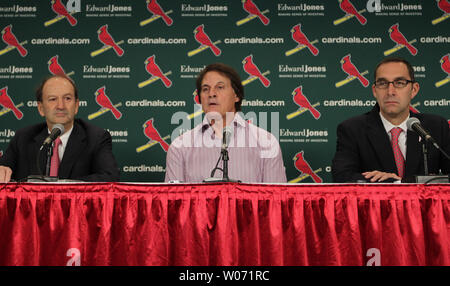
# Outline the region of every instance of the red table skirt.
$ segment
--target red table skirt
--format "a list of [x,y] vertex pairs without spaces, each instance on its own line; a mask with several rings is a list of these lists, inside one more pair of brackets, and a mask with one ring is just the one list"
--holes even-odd
[[313,185],[211,184],[136,184],[114,183],[84,184],[11,184],[0,185],[0,265],[203,265],[380,265],[450,265],[450,188],[450,184],[422,185],[411,184],[337,185]]

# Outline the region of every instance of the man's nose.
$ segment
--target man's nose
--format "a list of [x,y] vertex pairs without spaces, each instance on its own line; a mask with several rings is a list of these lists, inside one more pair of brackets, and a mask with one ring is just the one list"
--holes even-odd
[[394,84],[393,82],[389,82],[388,85],[388,93],[394,95],[395,95],[396,91],[396,87],[395,89]]
[[57,108],[60,109],[64,109],[65,105],[64,104],[64,100],[63,98],[59,98],[58,100],[57,98]]

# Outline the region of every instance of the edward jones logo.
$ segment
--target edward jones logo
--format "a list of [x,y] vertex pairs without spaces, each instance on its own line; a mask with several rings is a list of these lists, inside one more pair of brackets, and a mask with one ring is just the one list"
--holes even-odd
[[49,72],[54,75],[65,75],[70,77],[70,76],[75,74],[75,72],[73,71],[66,73],[61,65],[60,65],[59,61],[59,57],[60,56],[56,55],[52,57],[51,57],[49,61],[47,63]]
[[172,73],[171,71],[164,73],[155,61],[156,57],[157,56],[153,55],[149,57],[144,61],[146,71],[152,76],[148,79],[138,84],[138,87],[141,88],[147,85],[151,84],[155,82],[159,79],[162,81],[166,88],[170,88],[172,85],[172,81],[166,77]]
[[109,111],[111,111],[116,120],[117,120],[121,119],[122,115],[122,113],[116,108],[122,105],[120,102],[114,105],[110,99],[107,95],[105,91],[106,90],[106,86],[101,86],[103,87],[98,88],[96,92],[95,93],[95,100],[97,104],[101,106],[100,110],[88,116],[88,119],[91,120],[99,116],[104,114]]
[[[52,19],[45,22],[43,26],[47,27],[56,23],[62,20],[66,19],[68,23],[72,26],[75,26],[77,23],[77,19],[72,15],[76,13],[76,12],[80,12],[80,5],[79,1],[68,1],[67,6],[63,5],[61,1],[62,0],[51,0],[51,8],[56,15],[56,17]],[[72,4],[72,6],[70,5],[68,4]]]
[[161,19],[162,19],[167,26],[171,26],[173,23],[173,19],[167,15],[173,12],[172,10],[165,12],[164,11],[160,4],[155,0],[146,0],[147,5],[146,6],[147,10],[153,15],[151,17],[140,22],[140,26],[144,26],[156,20]]
[[169,146],[165,140],[166,140],[171,137],[168,135],[163,138],[160,135],[157,129],[155,128],[154,124],[154,120],[155,119],[151,118],[145,122],[143,126],[144,130],[144,135],[149,139],[148,143],[137,148],[136,147],[136,152],[139,153],[157,144],[159,144],[166,153],[169,147]]
[[321,104],[317,102],[312,105],[310,103],[306,96],[303,93],[302,87],[301,85],[294,89],[292,93],[294,102],[299,108],[298,110],[294,112],[287,115],[286,118],[289,120],[302,114],[307,111],[309,111],[313,117],[317,120],[321,117],[321,114],[315,107]]
[[291,28],[291,33],[292,39],[297,43],[297,47],[294,48],[286,52],[285,53],[286,56],[289,56],[300,51],[305,48],[308,48],[311,53],[315,56],[317,56],[319,52],[319,50],[313,44],[317,43],[319,41],[316,39],[311,42],[309,40],[306,36],[302,31],[301,29],[301,25],[300,23]]
[[217,45],[222,42],[220,40],[213,42],[205,31],[205,29],[204,24],[201,24],[194,29],[194,36],[195,40],[201,45],[199,47],[195,49],[188,52],[188,56],[190,57],[195,55],[208,49],[212,51],[215,56],[219,56],[221,55],[221,51],[218,47]]
[[302,150],[295,155],[293,159],[295,168],[301,173],[301,175],[293,180],[289,181],[289,183],[296,183],[305,179],[310,176],[314,182],[317,183],[321,183],[323,182],[322,178],[317,175],[317,173],[321,172],[322,168],[316,169],[318,170],[313,170],[308,162],[304,157],[304,151]]
[[98,40],[105,45],[101,48],[93,52],[91,52],[91,57],[94,57],[107,51],[111,49],[113,49],[116,54],[120,57],[124,54],[124,50],[118,45],[120,45],[124,43],[124,41],[122,40],[116,43],[111,35],[108,31],[108,24],[106,24],[102,26],[97,30],[98,36]]
[[333,22],[334,25],[338,25],[351,19],[354,18],[362,25],[364,25],[367,23],[367,19],[363,16],[362,17],[362,13],[366,11],[366,9],[361,9],[363,10],[358,11],[352,3],[348,0],[339,0],[339,6],[342,11],[346,14],[345,16],[334,21]]
[[250,54],[249,56],[245,57],[243,61],[242,60],[244,70],[249,76],[246,80],[242,81],[242,85],[246,85],[255,80],[258,79],[265,88],[269,87],[271,82],[270,81],[265,75],[269,74],[270,72],[271,71],[266,71],[263,73],[261,73],[258,67],[254,64],[253,60],[253,56]]
[[263,14],[267,14],[270,10],[265,10],[261,12],[261,11],[258,7],[254,2],[253,0],[242,0],[243,5],[243,9],[248,13],[248,16],[236,22],[236,25],[239,26],[247,23],[255,19],[259,19],[262,24],[267,25],[270,23],[270,19],[266,16]]
[[0,106],[2,106],[2,108],[0,111],[0,116],[2,116],[6,114],[10,111],[12,111],[16,118],[19,120],[23,118],[23,114],[18,108],[22,106],[23,106],[23,102],[17,105],[16,106],[7,91],[8,90],[8,86],[6,86],[0,89]]
[[356,66],[352,63],[351,58],[351,54],[348,54],[342,58],[340,62],[341,64],[341,69],[347,74],[347,78],[336,83],[335,86],[338,88],[346,84],[347,84],[356,79],[358,79],[361,84],[365,87],[369,86],[369,81],[363,75],[368,74],[368,70],[363,71],[365,72],[360,73]]
[[414,39],[410,41],[408,41],[404,35],[400,32],[398,23],[397,23],[393,25],[388,29],[390,39],[396,44],[394,47],[384,52],[384,55],[387,56],[398,51],[403,48],[407,49],[411,55],[415,56],[416,55],[418,51],[412,44],[416,42],[418,40]]
[[22,46],[28,43],[27,42],[27,41],[20,42],[12,31],[12,26],[11,24],[3,28],[1,33],[2,35],[2,39],[3,41],[7,46],[1,50],[0,51],[0,56],[9,52],[15,49],[16,49],[21,56],[24,57],[28,54],[28,51]]

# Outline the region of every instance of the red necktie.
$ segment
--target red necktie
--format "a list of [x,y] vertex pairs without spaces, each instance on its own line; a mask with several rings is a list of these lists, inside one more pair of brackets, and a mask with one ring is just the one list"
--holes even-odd
[[55,177],[59,176],[58,175],[59,164],[60,164],[58,148],[61,143],[61,139],[58,137],[54,142],[53,151],[51,159],[50,172],[50,176]]
[[404,175],[404,169],[405,167],[404,162],[404,158],[398,144],[398,138],[401,133],[403,131],[401,128],[397,127],[391,129],[391,143],[397,168],[399,177],[403,177]]

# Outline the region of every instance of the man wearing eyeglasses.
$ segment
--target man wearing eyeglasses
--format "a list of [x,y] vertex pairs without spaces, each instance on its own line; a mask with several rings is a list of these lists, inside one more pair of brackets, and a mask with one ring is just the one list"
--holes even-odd
[[[394,182],[417,175],[424,175],[424,169],[422,148],[419,136],[414,132],[407,130],[406,123],[410,116],[417,117],[420,121],[446,153],[450,153],[450,132],[448,122],[443,118],[436,115],[420,113],[415,114],[410,112],[410,102],[418,93],[420,88],[419,83],[415,81],[413,68],[407,61],[401,58],[384,58],[375,69],[375,82],[372,86],[372,91],[377,103],[371,111],[362,115],[343,121],[337,128],[337,143],[336,152],[332,162],[332,174],[334,182]],[[435,148],[431,146],[428,149],[428,166],[430,174],[436,174],[440,171],[445,174],[450,173],[450,162]]]

